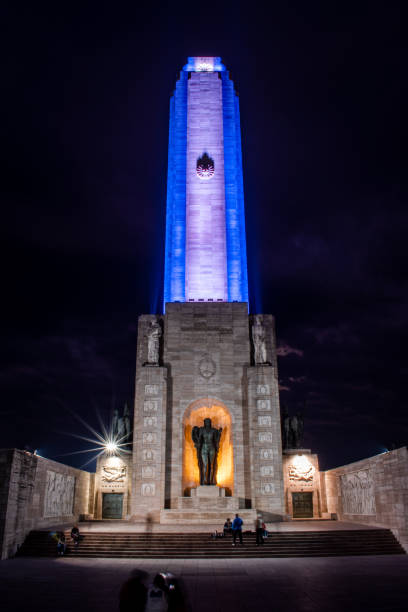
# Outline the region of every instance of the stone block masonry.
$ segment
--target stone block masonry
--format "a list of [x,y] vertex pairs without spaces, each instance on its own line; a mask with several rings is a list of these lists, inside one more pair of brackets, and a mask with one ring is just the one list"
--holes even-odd
[[1,559],[7,558],[14,555],[30,530],[46,528],[63,523],[73,523],[78,521],[80,515],[92,512],[89,492],[93,475],[87,472],[58,463],[22,450],[12,449],[8,450],[0,450],[0,541]]
[[362,523],[391,529],[404,547],[408,552],[408,450],[406,446],[396,450],[384,453],[350,464],[326,471],[322,475],[322,482],[324,486],[328,512],[337,514],[341,520]]

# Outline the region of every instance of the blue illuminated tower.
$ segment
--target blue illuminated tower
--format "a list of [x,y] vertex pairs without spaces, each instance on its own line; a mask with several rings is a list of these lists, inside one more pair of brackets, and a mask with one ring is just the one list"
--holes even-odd
[[197,301],[248,302],[248,291],[240,124],[238,97],[228,73],[218,57],[190,57],[182,70],[170,103],[166,231],[164,302],[193,302]]

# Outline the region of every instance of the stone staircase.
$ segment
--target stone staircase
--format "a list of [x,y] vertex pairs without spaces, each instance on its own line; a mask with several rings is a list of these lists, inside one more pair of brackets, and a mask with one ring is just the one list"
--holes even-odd
[[[74,547],[70,539],[70,531],[65,532],[67,546],[66,555],[73,558],[165,558],[169,559],[188,558],[257,558],[280,557],[315,557],[367,555],[404,554],[406,553],[389,529],[364,529],[356,530],[314,531],[272,533],[262,546],[256,547],[254,534],[244,533],[244,544],[233,547],[231,537],[212,539],[208,533],[157,533],[153,534],[133,533],[86,532],[78,547]],[[18,552],[18,556],[56,556],[56,543],[46,531],[31,531]]]

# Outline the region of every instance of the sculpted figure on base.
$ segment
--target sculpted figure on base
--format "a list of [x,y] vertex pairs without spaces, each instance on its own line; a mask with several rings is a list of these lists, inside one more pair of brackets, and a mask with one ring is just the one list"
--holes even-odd
[[156,321],[152,321],[149,328],[147,332],[148,346],[148,358],[147,363],[150,365],[159,365],[160,343],[160,339],[162,335],[162,330],[160,324]]
[[282,428],[282,442],[284,450],[301,448],[303,441],[303,415],[298,411],[294,416],[290,416],[285,405],[283,407],[281,418]]
[[268,364],[267,360],[266,341],[265,331],[264,327],[262,323],[262,318],[260,315],[256,315],[253,322],[252,329],[252,337],[254,348],[254,361],[255,365]]
[[217,467],[217,457],[222,430],[222,428],[217,429],[212,427],[210,418],[205,418],[203,427],[194,426],[192,430],[192,438],[196,449],[199,469],[200,471],[200,485],[216,485],[215,479]]

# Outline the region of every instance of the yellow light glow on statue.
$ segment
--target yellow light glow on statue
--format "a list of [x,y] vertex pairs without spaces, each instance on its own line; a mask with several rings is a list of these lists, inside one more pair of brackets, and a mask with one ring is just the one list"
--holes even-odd
[[210,418],[212,423],[212,427],[217,428],[222,427],[222,432],[217,459],[217,465],[216,482],[218,486],[229,488],[232,494],[233,484],[233,449],[231,435],[231,418],[229,412],[222,406],[213,405],[209,406],[201,406],[192,410],[185,420],[184,425],[184,444],[183,469],[184,473],[183,484],[183,488],[199,486],[200,478],[196,450],[192,438],[192,428],[195,426],[202,427],[205,418]]

